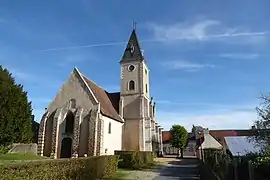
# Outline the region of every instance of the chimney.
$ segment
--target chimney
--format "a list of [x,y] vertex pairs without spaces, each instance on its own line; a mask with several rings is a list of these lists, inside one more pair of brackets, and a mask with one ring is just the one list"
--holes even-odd
[[209,132],[208,128],[205,128],[203,131],[204,136],[205,135],[210,133]]

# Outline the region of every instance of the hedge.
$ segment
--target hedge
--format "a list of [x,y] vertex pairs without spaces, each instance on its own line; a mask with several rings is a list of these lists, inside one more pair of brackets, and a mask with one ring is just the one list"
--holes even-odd
[[115,151],[115,154],[120,156],[120,160],[118,164],[118,168],[136,169],[140,169],[148,166],[153,164],[154,160],[154,153],[149,151]]
[[201,161],[200,161],[199,165],[200,177],[201,180],[219,180],[219,179],[212,169],[209,168],[206,164]]
[[119,156],[113,155],[111,156],[99,156],[80,158],[69,159],[47,160],[42,160],[22,163],[14,164],[10,164],[0,165],[0,179],[11,180],[53,180],[78,180],[101,179],[108,178],[116,171],[119,158]]

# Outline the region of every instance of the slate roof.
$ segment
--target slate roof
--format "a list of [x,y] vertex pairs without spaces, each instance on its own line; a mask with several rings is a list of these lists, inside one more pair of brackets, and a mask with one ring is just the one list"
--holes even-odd
[[249,153],[251,152],[254,153],[260,153],[263,148],[264,148],[266,144],[263,143],[259,145],[253,142],[248,139],[249,136],[227,136],[229,137],[224,137],[228,148],[234,157],[235,156],[244,156]]
[[[226,140],[225,142],[225,137],[232,136],[232,137],[235,136],[251,136],[253,135],[253,131],[251,130],[209,130],[209,134],[214,138],[220,143],[224,146],[227,147]],[[204,142],[204,137],[202,136],[196,140],[197,145],[200,146],[200,144]]]
[[[125,50],[121,61],[120,62],[134,61],[138,60],[140,61],[144,60],[143,55],[141,51],[141,50],[138,38],[136,34],[136,32],[134,28],[131,34],[127,45]],[[132,45],[133,44],[134,51],[133,54],[131,53]]]
[[82,76],[89,87],[92,91],[94,95],[97,99],[100,104],[101,112],[103,115],[111,118],[115,120],[120,122],[124,122],[122,118],[120,117],[119,112],[119,105],[120,93],[109,93],[92,81],[90,80],[86,77],[82,75]]

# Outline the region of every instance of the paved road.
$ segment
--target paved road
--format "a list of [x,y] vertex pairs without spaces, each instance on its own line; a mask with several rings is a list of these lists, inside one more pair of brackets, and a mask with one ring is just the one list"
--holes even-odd
[[156,160],[160,162],[158,166],[151,169],[149,169],[141,171],[133,171],[129,172],[127,177],[126,178],[130,180],[199,180],[199,173],[197,167],[197,160],[195,159],[191,159],[191,158],[179,160],[174,158],[159,158]]

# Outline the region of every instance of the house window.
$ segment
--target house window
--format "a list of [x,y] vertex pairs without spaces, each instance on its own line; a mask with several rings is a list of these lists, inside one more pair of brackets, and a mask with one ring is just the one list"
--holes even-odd
[[145,68],[145,73],[147,76],[147,70]]
[[109,134],[111,134],[111,122],[109,122],[108,131]]
[[146,92],[147,93],[148,92],[148,88],[147,84],[145,84]]
[[130,82],[129,80],[129,84],[128,87],[129,85],[129,90],[135,90],[135,83],[132,79]]

